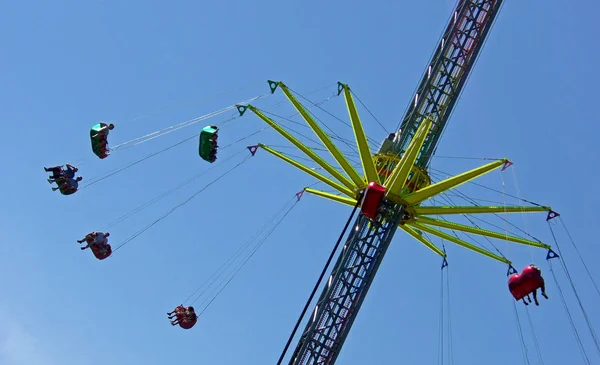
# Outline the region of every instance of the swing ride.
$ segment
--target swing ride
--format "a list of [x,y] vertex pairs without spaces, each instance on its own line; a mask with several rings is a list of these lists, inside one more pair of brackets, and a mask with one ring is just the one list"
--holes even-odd
[[108,155],[108,135],[110,130],[114,129],[114,125],[101,122],[93,126],[90,131],[90,137],[92,145],[92,149],[95,155],[96,155],[101,159],[105,159]]
[[[549,207],[533,203],[528,205],[440,205],[436,199],[497,170],[504,171],[513,164],[509,159],[502,158],[453,176],[434,180],[430,165],[443,131],[503,2],[499,0],[459,0],[457,5],[397,131],[388,135],[375,153],[363,127],[353,92],[347,84],[337,82],[337,96],[343,95],[358,154],[360,170],[321,127],[308,106],[303,105],[288,86],[281,81],[268,80],[269,93],[238,103],[217,111],[115,146],[109,151],[116,152],[231,111],[237,111],[236,119],[252,114],[288,141],[318,167],[311,167],[264,143],[248,146],[249,154],[245,159],[155,221],[112,248],[103,232],[92,232],[86,235],[85,242],[98,260],[103,260],[196,196],[251,157],[260,149],[293,166],[330,188],[333,192],[307,187],[296,195],[294,205],[306,193],[353,208],[351,215],[322,272],[279,358],[281,364],[319,288],[321,293],[289,359],[289,365],[335,364],[397,229],[399,229],[440,257],[445,268],[448,264],[446,250],[438,247],[430,237],[454,244],[507,266],[507,289],[516,301],[522,300],[525,305],[531,303],[530,294],[538,306],[537,292],[547,299],[545,282],[540,269],[531,264],[519,274],[509,259],[500,253],[495,253],[459,237],[458,233],[509,242],[545,250],[547,260],[561,258],[550,245],[532,237],[528,238],[453,221],[454,217],[493,216],[520,213],[543,213],[548,221],[560,216]],[[318,138],[328,155],[327,160],[268,115],[267,109],[258,108],[253,102],[280,89],[295,111]],[[203,127],[200,132],[176,144],[197,139],[199,158],[211,164],[216,163],[220,126],[211,124]],[[92,152],[101,160],[109,155],[107,137],[114,124],[98,123],[90,129]],[[46,168],[64,196],[79,191],[74,169],[58,167]],[[180,304],[168,313],[172,325],[191,330],[204,310],[197,313],[193,306]],[[141,209],[199,178],[200,173],[117,220],[122,221]],[[140,162],[173,147],[171,146],[134,163]],[[350,232],[342,245],[342,241],[349,226]],[[96,184],[107,176],[89,183]],[[329,267],[337,252],[337,260]],[[287,215],[289,209],[275,226]],[[320,285],[328,272],[328,278]]]
[[217,150],[218,128],[215,126],[208,126],[203,128],[200,134],[199,141],[199,154],[202,159],[211,163],[215,162],[217,157],[216,156]]

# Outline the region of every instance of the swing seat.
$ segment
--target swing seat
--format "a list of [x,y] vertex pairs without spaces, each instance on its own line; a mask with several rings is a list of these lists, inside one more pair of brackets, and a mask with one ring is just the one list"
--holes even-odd
[[541,275],[541,271],[537,268],[528,266],[519,274],[514,274],[509,278],[508,283],[509,290],[515,299],[516,301],[520,300],[543,286],[544,286],[544,280]]
[[99,260],[103,260],[110,256],[112,254],[112,250],[111,246],[107,243],[105,243],[104,246],[105,250],[101,250],[98,246],[99,245],[94,245],[90,246],[90,248],[95,257]]
[[192,307],[188,307],[186,308],[181,305],[175,308],[176,318],[177,316],[179,326],[183,329],[191,329],[195,325],[197,321],[197,317]]

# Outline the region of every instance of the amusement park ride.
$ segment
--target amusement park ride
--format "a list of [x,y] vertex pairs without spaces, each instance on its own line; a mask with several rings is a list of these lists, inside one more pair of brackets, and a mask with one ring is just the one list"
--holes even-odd
[[[422,231],[462,246],[508,265],[514,280],[520,279],[510,261],[440,230],[440,228],[465,232],[547,249],[549,258],[559,257],[547,244],[466,225],[430,218],[431,215],[450,215],[531,212],[548,211],[548,220],[558,215],[547,206],[420,206],[424,201],[499,168],[504,169],[513,164],[505,158],[433,184],[430,179],[427,169],[443,130],[502,4],[502,0],[460,0],[402,120],[399,132],[388,135],[376,154],[372,155],[349,86],[338,82],[338,95],[343,93],[354,133],[364,174],[359,174],[283,82],[268,81],[272,94],[279,87],[318,137],[346,175],[328,163],[259,110],[251,105],[237,105],[240,116],[249,110],[286,138],[335,179],[331,179],[263,144],[249,148],[253,154],[260,147],[325,183],[345,196],[341,196],[309,188],[303,191],[360,209],[359,214],[327,281],[289,362],[289,365],[334,364],[398,227],[445,259],[446,255],[423,235]],[[286,351],[294,335],[295,329],[278,363],[282,363]]]
[[[459,0],[432,58],[414,95],[411,99],[398,131],[387,136],[375,154],[371,151],[349,85],[338,83],[338,95],[344,95],[362,167],[362,174],[355,168],[283,82],[268,81],[271,94],[280,89],[320,140],[338,166],[332,165],[248,101],[228,107],[217,112],[118,145],[112,150],[147,137],[149,141],[164,131],[176,130],[229,110],[237,110],[240,117],[249,111],[275,130],[331,176],[326,176],[309,167],[262,143],[248,147],[252,156],[261,148],[333,188],[338,194],[307,188],[302,191],[353,207],[352,213],[322,272],[278,361],[280,365],[337,251],[338,256],[289,361],[289,365],[334,365],[397,229],[402,230],[443,258],[443,268],[447,265],[446,252],[433,244],[427,235],[434,236],[508,265],[509,289],[515,300],[524,300],[531,293],[535,299],[538,288],[546,298],[541,271],[531,264],[519,275],[507,258],[470,243],[444,231],[453,231],[513,242],[547,250],[547,260],[559,257],[550,246],[533,238],[528,239],[450,221],[444,218],[465,215],[547,212],[547,221],[558,216],[551,208],[533,204],[529,206],[457,206],[423,205],[430,199],[495,170],[505,169],[512,164],[508,159],[501,159],[434,183],[430,177],[430,162],[444,129],[480,51],[502,5],[503,0]],[[82,250],[90,248],[97,259],[102,260],[200,193],[204,188],[113,249],[108,242],[109,232],[91,232],[78,242],[88,244]],[[70,195],[76,192],[81,177],[74,178],[78,168],[68,165],[44,168],[52,174],[47,182],[56,182],[62,195]],[[217,160],[219,127],[210,125],[201,130],[197,155],[211,164]],[[101,160],[109,155],[107,137],[114,124],[98,123],[89,130],[93,153]],[[168,314],[172,324],[189,330],[197,323],[197,315],[193,307],[180,305]],[[349,226],[350,232],[345,242],[340,245]],[[134,165],[156,154],[155,153],[129,165]],[[176,188],[156,198],[152,202],[171,193]],[[165,151],[194,137],[193,136],[162,151]],[[350,224],[356,212],[359,216]]]

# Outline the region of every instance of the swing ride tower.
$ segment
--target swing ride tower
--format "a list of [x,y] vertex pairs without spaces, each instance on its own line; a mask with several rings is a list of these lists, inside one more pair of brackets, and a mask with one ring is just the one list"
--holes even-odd
[[441,228],[499,239],[551,250],[545,243],[433,218],[427,216],[490,213],[538,212],[547,211],[549,215],[554,213],[549,207],[535,206],[490,207],[476,206],[421,206],[421,202],[499,168],[505,169],[513,163],[504,158],[433,184],[426,170],[451,113],[502,4],[502,0],[459,0],[440,41],[402,120],[399,132],[388,135],[375,155],[371,153],[349,86],[338,82],[338,95],[344,95],[363,170],[362,176],[358,173],[283,82],[268,81],[272,94],[279,87],[324,145],[341,169],[336,169],[258,109],[251,105],[237,105],[241,116],[248,109],[287,139],[333,177],[333,180],[263,144],[253,145],[252,154],[259,147],[300,169],[340,192],[343,196],[308,188],[303,191],[340,203],[361,208],[313,310],[308,315],[308,322],[289,361],[290,365],[334,364],[397,229],[401,229],[442,257],[445,266],[446,254],[422,234],[428,233],[513,267],[507,259],[439,230]]
[[[449,117],[502,4],[502,0],[460,0],[451,18],[403,118],[400,129],[395,135],[390,135],[392,146],[389,151],[381,150],[373,161],[363,161],[363,166],[371,162],[371,166],[380,168],[380,178],[390,173],[406,151],[425,117],[430,123],[429,133],[425,134],[419,153],[413,166],[413,189],[422,187],[430,181],[425,171]],[[406,205],[391,202],[382,206],[385,211],[373,225],[369,218],[360,213],[349,236],[320,297],[290,361],[290,365],[334,364],[395,233],[396,229],[406,214]],[[340,90],[348,94],[350,88],[340,84]],[[417,239],[422,238],[415,233]]]

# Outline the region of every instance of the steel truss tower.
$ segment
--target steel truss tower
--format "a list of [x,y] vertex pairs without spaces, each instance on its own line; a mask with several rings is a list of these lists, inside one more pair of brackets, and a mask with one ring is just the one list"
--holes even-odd
[[[396,230],[405,212],[402,205],[384,201],[384,215],[376,222],[361,214],[357,219],[304,331],[290,361],[289,365],[301,365],[334,364],[363,302]],[[449,117],[496,16],[502,4],[502,0],[460,0],[453,14],[435,53],[426,70],[404,118],[398,135],[393,137],[393,145],[386,157],[381,153],[373,158],[378,162],[379,175],[389,175],[399,159],[404,153],[424,118],[429,118],[433,124],[421,148],[416,166],[426,168]],[[413,189],[422,187],[425,181],[412,185]]]

